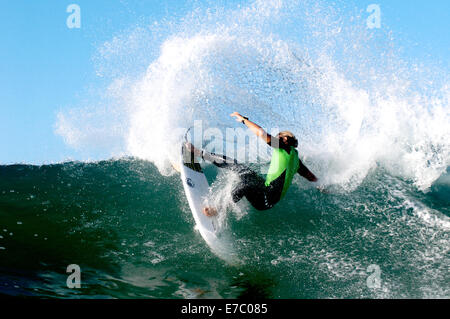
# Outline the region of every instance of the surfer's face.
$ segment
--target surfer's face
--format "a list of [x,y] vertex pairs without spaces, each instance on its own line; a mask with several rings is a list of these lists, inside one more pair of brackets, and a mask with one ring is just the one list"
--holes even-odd
[[287,145],[288,143],[288,138],[286,136],[280,137],[278,133],[277,135],[277,139],[278,137],[283,143]]
[[289,131],[285,131],[277,134],[277,138],[284,144],[287,146],[293,146],[295,149],[298,145],[298,142],[294,135],[290,132]]

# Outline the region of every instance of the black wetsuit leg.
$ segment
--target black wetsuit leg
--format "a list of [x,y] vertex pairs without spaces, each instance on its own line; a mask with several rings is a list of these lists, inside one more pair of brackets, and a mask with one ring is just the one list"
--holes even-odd
[[279,196],[272,191],[272,187],[265,186],[265,180],[258,174],[248,167],[242,164],[240,164],[235,160],[228,158],[223,155],[218,155],[213,153],[209,153],[204,151],[202,157],[204,159],[211,162],[216,166],[220,168],[225,168],[234,171],[239,175],[240,179],[239,183],[235,187],[232,192],[232,198],[235,203],[239,201],[245,196],[252,206],[259,210],[266,210],[272,208],[275,203],[279,201]]

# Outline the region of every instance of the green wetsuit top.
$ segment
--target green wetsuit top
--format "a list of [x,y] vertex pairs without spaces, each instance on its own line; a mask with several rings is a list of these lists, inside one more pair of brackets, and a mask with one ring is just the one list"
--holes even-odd
[[270,165],[266,178],[265,185],[268,187],[272,185],[280,185],[277,187],[281,189],[280,199],[282,199],[285,195],[292,182],[293,176],[298,172],[301,163],[299,159],[298,152],[295,148],[291,146],[289,154],[285,148],[274,148]]
[[[291,184],[295,173],[299,173],[303,177],[312,182],[318,181],[316,177],[301,161],[297,150],[292,146],[288,146],[280,141],[277,145],[280,147],[274,147],[271,162],[265,182],[266,187],[272,195],[269,200],[270,204],[274,204],[283,198]],[[268,144],[272,146],[272,141]]]

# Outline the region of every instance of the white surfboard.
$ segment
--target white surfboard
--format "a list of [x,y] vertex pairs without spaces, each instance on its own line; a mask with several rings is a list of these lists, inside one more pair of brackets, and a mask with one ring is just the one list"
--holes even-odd
[[203,207],[209,207],[208,199],[209,193],[209,185],[199,163],[195,159],[192,153],[188,151],[182,145],[182,151],[181,162],[179,166],[183,185],[189,205],[196,223],[196,228],[199,232],[205,241],[214,253],[227,261],[235,263],[236,261],[235,254],[231,244],[220,231],[218,217],[208,217],[203,214]]

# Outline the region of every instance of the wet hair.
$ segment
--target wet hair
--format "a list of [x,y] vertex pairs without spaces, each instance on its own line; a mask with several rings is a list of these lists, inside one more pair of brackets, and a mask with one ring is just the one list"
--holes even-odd
[[292,146],[295,148],[299,147],[298,146],[298,141],[294,134],[292,132],[288,131],[283,131],[277,134],[277,136],[278,138],[287,137],[287,142],[288,146]]

